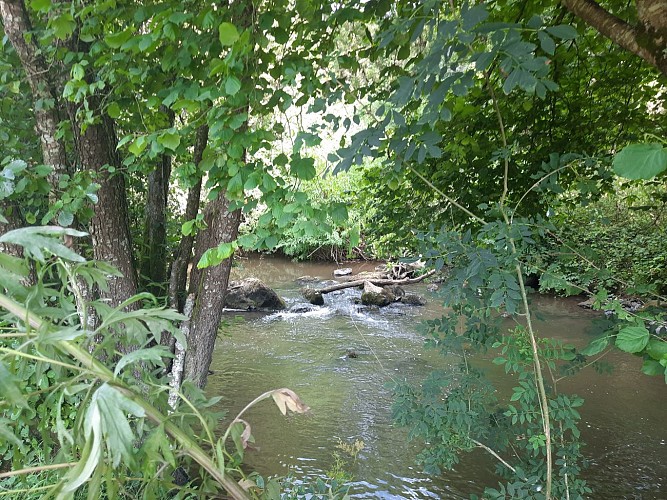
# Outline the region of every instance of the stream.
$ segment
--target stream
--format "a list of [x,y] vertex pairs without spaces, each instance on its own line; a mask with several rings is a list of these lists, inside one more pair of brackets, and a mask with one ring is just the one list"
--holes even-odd
[[[396,304],[374,311],[353,304],[360,291],[349,289],[325,295],[325,305],[306,312],[252,313],[228,313],[214,352],[207,388],[209,395],[221,395],[230,419],[258,394],[284,386],[294,390],[311,409],[309,414],[283,417],[271,400],[261,402],[243,416],[250,423],[258,451],[247,451],[245,462],[264,476],[292,474],[298,481],[323,477],[334,465],[334,451],[346,457],[335,445],[360,440],[365,444],[354,463],[350,458],[344,469],[353,476],[351,498],[469,498],[470,494],[481,494],[486,486],[496,487],[495,460],[480,450],[464,455],[460,464],[438,477],[428,477],[414,461],[420,444],[407,441],[407,431],[391,424],[391,395],[385,384],[395,378],[419,382],[431,371],[457,361],[424,349],[423,339],[416,329],[420,321],[440,316],[442,309],[437,298],[422,283],[409,288],[429,300],[427,306],[418,307]],[[605,358],[616,367],[611,374],[598,374],[590,368],[559,384],[560,391],[584,397],[580,427],[585,445],[583,452],[590,464],[582,474],[594,491],[592,498],[667,499],[667,387],[663,378],[641,375],[641,359],[615,351]],[[258,277],[285,299],[289,308],[307,302],[300,296],[297,278],[307,275],[330,281],[335,264],[297,263],[274,257],[238,259],[232,277]],[[556,337],[581,347],[593,336],[588,330],[597,313],[577,307],[577,300],[534,295],[532,299],[541,319],[536,322],[540,335]],[[512,384],[496,365],[480,360],[501,391],[509,392]],[[375,262],[350,265],[355,272],[374,270]],[[350,349],[357,357],[347,357]]]

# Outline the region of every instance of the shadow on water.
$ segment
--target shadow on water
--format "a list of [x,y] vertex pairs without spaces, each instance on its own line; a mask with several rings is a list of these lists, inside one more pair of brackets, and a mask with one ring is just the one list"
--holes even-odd
[[[350,289],[325,296],[325,305],[302,312],[290,312],[289,308],[305,309],[295,278],[307,275],[330,280],[334,264],[299,264],[276,258],[246,259],[235,272],[241,276],[256,276],[275,289],[288,303],[288,311],[272,314],[247,313],[243,322],[231,322],[216,345],[207,392],[222,396],[231,417],[258,394],[274,388],[290,387],[312,408],[311,414],[283,417],[271,402],[265,401],[247,413],[259,451],[247,454],[247,463],[264,475],[292,473],[297,479],[319,478],[332,468],[337,443],[363,440],[364,446],[356,462],[346,467],[353,476],[352,498],[466,498],[497,482],[494,460],[479,451],[466,455],[453,471],[446,471],[439,477],[427,477],[414,462],[420,446],[407,440],[407,431],[392,425],[390,412],[392,402],[387,383],[396,378],[419,382],[434,368],[442,368],[456,361],[423,349],[423,338],[415,331],[419,321],[437,316],[442,311],[432,296],[425,308],[395,305],[376,311],[354,304],[358,292]],[[561,391],[578,394],[585,398],[581,428],[590,467],[584,474],[596,492],[593,498],[667,498],[667,389],[662,379],[645,377],[639,372],[641,360],[615,352],[607,357],[616,367],[612,375],[598,375],[590,370],[562,382]],[[572,301],[546,297],[533,299],[542,319],[538,324],[541,335],[557,337],[582,347],[594,314],[580,308]],[[489,374],[498,384],[498,391],[511,393],[511,382],[492,364],[484,363]],[[373,270],[374,264],[364,263],[354,271]],[[422,284],[417,293],[429,295]]]

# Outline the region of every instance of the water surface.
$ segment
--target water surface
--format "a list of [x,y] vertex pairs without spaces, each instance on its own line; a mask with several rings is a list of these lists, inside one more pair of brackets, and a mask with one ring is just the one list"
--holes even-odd
[[[438,316],[442,311],[436,298],[422,285],[415,285],[412,290],[429,298],[427,307],[393,305],[377,311],[355,305],[353,300],[360,292],[349,289],[325,296],[325,305],[304,313],[244,314],[241,322],[233,320],[239,313],[230,313],[223,334],[216,345],[207,391],[223,396],[230,418],[258,394],[280,387],[291,387],[312,409],[311,414],[283,417],[271,401],[262,402],[243,417],[251,424],[259,451],[248,453],[247,463],[264,475],[291,473],[298,478],[320,477],[332,468],[338,440],[350,443],[360,438],[365,445],[356,462],[346,467],[354,477],[352,496],[358,498],[466,498],[496,484],[495,461],[479,450],[465,456],[456,468],[436,478],[423,474],[414,459],[419,450],[418,443],[408,443],[405,429],[394,427],[390,419],[391,395],[385,384],[395,378],[420,382],[433,368],[443,368],[458,361],[424,349],[417,325],[421,320]],[[662,379],[640,374],[641,361],[633,356],[613,353],[606,358],[617,367],[611,375],[601,375],[589,370],[561,383],[560,390],[585,397],[581,426],[585,455],[591,462],[584,476],[595,490],[594,498],[667,498],[667,389]],[[290,307],[304,303],[295,280],[305,274],[327,280],[336,266],[331,264],[293,263],[284,259],[266,258],[241,260],[234,272],[237,277],[255,276],[274,288]],[[537,324],[541,335],[557,337],[582,346],[591,336],[586,331],[597,314],[577,307],[576,301],[534,296],[533,300],[542,318]],[[481,360],[502,391],[509,391],[511,384],[496,367]],[[355,272],[374,269],[375,263],[353,265]],[[354,351],[356,358],[348,358],[348,351]]]

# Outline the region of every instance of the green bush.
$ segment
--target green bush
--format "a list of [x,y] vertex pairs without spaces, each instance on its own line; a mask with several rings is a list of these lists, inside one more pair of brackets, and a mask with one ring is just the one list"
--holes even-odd
[[568,208],[563,204],[560,214],[554,217],[556,231],[548,233],[529,258],[529,269],[541,276],[539,289],[570,295],[586,292],[592,293],[602,288],[621,294],[644,295],[651,292],[663,294],[667,292],[667,221],[664,203],[657,204],[649,194],[626,193],[626,197],[608,196],[591,205]]

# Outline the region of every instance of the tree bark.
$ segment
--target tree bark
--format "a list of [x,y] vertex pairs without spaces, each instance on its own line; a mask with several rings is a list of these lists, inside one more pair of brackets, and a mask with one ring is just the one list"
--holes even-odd
[[[79,127],[74,127],[78,137],[80,161],[83,167],[96,172],[100,187],[97,193],[98,199],[94,215],[90,223],[90,232],[92,237],[94,258],[111,264],[122,273],[122,277],[109,277],[108,290],[100,292],[114,308],[137,292],[137,282],[132,250],[126,194],[125,178],[119,168],[120,163],[116,154],[116,140],[112,121],[105,115],[101,115],[99,124],[89,125],[82,134]],[[107,166],[116,166],[115,172],[110,174]]]
[[26,75],[32,93],[36,123],[36,131],[40,139],[44,165],[52,166],[53,170],[49,176],[49,181],[52,187],[57,188],[59,178],[67,169],[67,157],[65,145],[56,135],[60,119],[57,106],[58,100],[48,66],[43,58],[34,38],[26,36],[32,31],[32,25],[23,0],[0,0],[0,14],[2,18],[5,33],[10,40],[20,60]]
[[640,24],[634,26],[614,15],[603,8],[593,0],[562,0],[563,5],[569,10],[603,35],[627,50],[637,55],[658,69],[662,74],[667,76],[667,0],[637,0],[637,12]]
[[[185,361],[184,378],[192,381],[200,387],[205,385],[220,322],[222,318],[222,310],[229,280],[233,256],[218,265],[200,270],[193,267],[191,272],[190,289],[196,295],[196,304],[193,314]],[[218,198],[207,205],[204,218],[208,227],[197,236],[194,265],[206,250],[225,242],[229,243],[237,239],[241,210],[228,211],[230,201],[221,193]]]
[[[166,229],[167,221],[166,215],[171,172],[172,156],[165,152],[160,156],[157,166],[148,174],[148,190],[145,210],[144,231],[144,240],[147,250],[143,252],[139,274],[141,282],[146,284],[141,289],[146,289],[155,296],[163,296],[165,291],[163,287],[166,280],[167,265],[166,261],[167,249],[167,233]],[[168,119],[169,127],[173,127],[175,115],[172,110],[162,106],[161,111]]]

